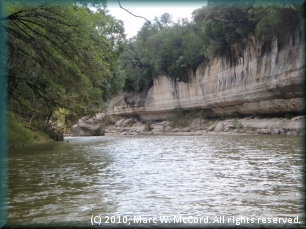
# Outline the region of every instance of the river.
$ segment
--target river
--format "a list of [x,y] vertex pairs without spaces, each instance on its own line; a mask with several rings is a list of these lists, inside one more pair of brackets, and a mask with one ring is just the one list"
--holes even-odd
[[209,218],[209,223],[214,222],[216,216],[225,218],[225,222],[221,221],[213,223],[237,223],[236,219],[254,219],[252,223],[269,223],[261,220],[275,219],[275,224],[298,217],[298,222],[304,222],[302,204],[302,159],[301,138],[297,136],[243,135],[233,136],[113,136],[91,137],[67,137],[64,142],[56,142],[35,146],[11,149],[8,156],[8,224],[42,224],[63,223],[67,225],[88,225],[106,223],[107,217],[117,223],[139,223],[136,218],[160,220],[161,216],[168,217],[172,223],[178,223],[179,216],[184,223],[203,225],[195,221]]

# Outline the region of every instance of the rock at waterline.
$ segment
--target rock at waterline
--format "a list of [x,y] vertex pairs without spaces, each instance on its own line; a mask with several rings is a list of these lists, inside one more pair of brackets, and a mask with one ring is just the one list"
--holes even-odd
[[105,126],[103,125],[102,121],[105,116],[105,114],[103,113],[98,113],[93,117],[91,118],[87,116],[85,116],[78,120],[78,123],[72,126],[71,131],[71,135],[74,136],[99,136],[104,135],[105,130]]
[[223,123],[221,122],[219,122],[214,129],[214,132],[218,132],[223,131],[224,127]]
[[207,131],[213,131],[215,129],[216,125],[217,124],[215,124],[211,125],[211,126],[207,128]]
[[280,134],[280,131],[277,129],[273,129],[271,133],[272,135],[276,135]]

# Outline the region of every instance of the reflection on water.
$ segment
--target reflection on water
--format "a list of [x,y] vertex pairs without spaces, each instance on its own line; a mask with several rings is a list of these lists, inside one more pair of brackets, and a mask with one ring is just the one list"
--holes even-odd
[[222,215],[228,217],[234,216],[259,217],[302,217],[302,209],[301,197],[302,183],[300,138],[292,136],[262,136],[255,136],[116,136],[93,137],[81,138],[67,138],[68,142],[60,142],[11,150],[9,154],[8,189],[8,223],[41,223],[64,222],[81,222],[85,225],[90,225],[90,217],[97,214],[132,217],[138,215],[151,217],[181,215],[183,217],[198,217]]

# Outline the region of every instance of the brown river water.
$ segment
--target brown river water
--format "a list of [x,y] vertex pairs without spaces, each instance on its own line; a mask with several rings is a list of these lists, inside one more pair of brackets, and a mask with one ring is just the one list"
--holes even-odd
[[[18,224],[105,225],[125,226],[130,225],[182,225],[205,226],[214,224],[231,225],[252,225],[299,226],[304,223],[302,192],[302,156],[301,137],[297,136],[238,135],[234,136],[113,136],[91,137],[67,137],[64,142],[56,142],[35,146],[11,149],[8,155],[7,223],[13,225]],[[168,222],[163,221],[168,218]]]

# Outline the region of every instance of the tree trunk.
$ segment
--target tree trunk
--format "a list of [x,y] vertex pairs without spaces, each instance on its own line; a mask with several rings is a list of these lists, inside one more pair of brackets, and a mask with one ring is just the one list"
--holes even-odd
[[52,116],[53,112],[52,110],[48,115],[46,121],[45,120],[45,124],[46,126],[49,122]]

